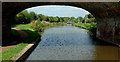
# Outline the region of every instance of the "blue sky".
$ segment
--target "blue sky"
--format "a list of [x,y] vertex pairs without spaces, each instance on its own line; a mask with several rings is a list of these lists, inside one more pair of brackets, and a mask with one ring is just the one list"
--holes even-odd
[[89,12],[81,8],[79,8],[71,6],[67,6],[55,5],[46,5],[44,6],[39,6],[33,7],[26,9],[28,12],[34,11],[36,14],[42,14],[47,16],[51,16],[56,17],[54,16],[65,17],[73,17],[71,16],[76,17],[82,16],[83,17],[87,14],[89,14]]

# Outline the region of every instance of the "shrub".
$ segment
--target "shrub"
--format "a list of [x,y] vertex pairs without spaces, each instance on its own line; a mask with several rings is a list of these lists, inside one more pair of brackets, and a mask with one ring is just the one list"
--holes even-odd
[[34,19],[31,23],[32,23],[31,27],[34,31],[39,32],[41,32],[45,29],[43,27],[45,26],[38,20],[35,21]]

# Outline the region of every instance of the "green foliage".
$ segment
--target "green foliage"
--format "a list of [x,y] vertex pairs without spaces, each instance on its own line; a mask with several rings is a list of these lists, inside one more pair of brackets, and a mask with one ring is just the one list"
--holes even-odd
[[[28,34],[28,38],[15,46],[15,47],[10,48],[7,50],[0,52],[0,55],[2,55],[2,60],[11,60],[12,58],[13,57],[17,55],[17,54],[21,52],[21,50],[25,47],[30,43],[34,42],[37,38],[38,36],[39,38],[39,34],[36,32],[28,30],[22,30]],[[27,26],[26,29],[28,29]],[[24,27],[24,29],[25,29],[25,28]]]
[[49,17],[49,22],[54,22],[54,18],[53,17]]
[[17,24],[16,23],[18,24],[21,23],[19,24],[24,23],[25,23],[25,15],[20,12],[21,13],[17,14],[15,18],[17,20],[13,23]]
[[18,29],[22,30],[26,30],[35,31],[31,28],[32,24],[30,23],[28,24],[26,24],[22,26],[17,28]]
[[11,60],[13,56],[17,55],[26,45],[27,47],[27,44],[19,43],[21,44],[19,44],[12,48],[9,48],[9,49],[2,52],[0,54],[2,54],[2,60]]
[[47,16],[46,16],[46,21],[50,22],[49,21],[49,17]]
[[69,18],[72,20],[76,18],[74,17]]
[[41,21],[40,17],[39,19],[38,17],[37,21]]
[[88,18],[93,18],[95,17],[91,14],[88,14]]
[[48,18],[44,15],[40,14],[36,16],[38,16],[39,19],[40,17],[40,21],[46,21],[47,19]]
[[32,20],[36,20],[37,18],[37,14],[36,16],[35,12],[31,11],[33,12],[30,12],[31,21]]
[[82,17],[79,17],[77,18],[80,23],[82,23],[83,19]]
[[32,23],[27,24],[18,28],[18,29],[23,30],[27,30],[34,31],[41,32],[45,29],[43,28],[44,26],[41,22],[37,20],[38,21],[34,21],[34,24],[32,20]]
[[43,27],[45,26],[38,20],[36,21],[32,21],[31,25],[31,29],[32,29],[37,32],[41,32],[45,29]]
[[60,17],[56,16],[56,17],[41,15],[43,14],[38,14],[38,15],[33,12],[28,13],[27,11],[24,11],[20,12],[20,13],[16,15],[16,22],[19,23],[28,23],[33,20],[45,21],[54,22],[63,22],[67,23],[69,21],[75,23],[79,23],[77,22],[82,23],[89,23],[96,22],[96,21],[93,15],[91,14],[86,14],[84,18],[80,17],[74,18],[76,17]]
[[96,26],[97,28],[96,23],[77,23],[73,25],[80,27],[83,27],[87,29],[96,28]]
[[73,22],[78,23],[78,20],[77,19],[73,19]]
[[51,17],[48,18],[49,22],[51,22]]
[[30,14],[29,14],[26,10],[22,11],[15,16],[16,21],[14,22],[20,24],[24,24],[25,22],[25,24],[30,22],[31,18]]
[[62,17],[59,18],[61,23],[62,21],[63,23],[63,18]]
[[66,22],[68,22],[69,18],[70,17],[63,17],[63,21]]
[[96,23],[78,23],[74,24],[74,26],[81,27],[89,30],[89,33],[91,37],[95,38],[96,36],[96,30],[97,26]]
[[22,12],[25,17],[25,21],[24,19],[25,22],[23,23],[29,23],[31,19],[31,18],[30,14],[26,11],[22,11],[21,14]]
[[58,17],[54,17],[54,22],[58,22],[59,21]]
[[96,22],[95,18],[89,18],[86,22],[88,23],[95,22]]

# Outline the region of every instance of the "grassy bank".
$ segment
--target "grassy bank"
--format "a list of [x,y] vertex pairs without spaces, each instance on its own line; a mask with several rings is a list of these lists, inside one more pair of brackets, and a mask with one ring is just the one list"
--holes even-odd
[[90,36],[94,38],[96,38],[96,27],[97,29],[96,23],[76,23],[72,25],[74,25],[74,26],[82,28],[89,30]]
[[34,42],[37,38],[39,35],[38,33],[31,31],[27,30],[23,30],[28,34],[28,38],[27,39],[22,41],[22,42],[18,44],[14,47],[10,48],[9,49],[2,52],[0,54],[2,54],[2,60],[11,60],[13,56],[14,57],[16,55],[25,47],[30,43]]
[[[16,28],[23,31],[27,33],[28,34],[28,38],[27,38],[24,40],[23,40],[18,44],[14,47],[10,48],[9,49],[4,51],[0,53],[1,56],[2,54],[2,60],[9,60],[13,59],[11,58],[15,56],[20,52],[22,52],[20,51],[24,48],[30,43],[34,42],[37,38],[38,37],[40,36],[39,32],[43,32],[45,28],[46,30],[48,27],[52,27],[58,25],[63,25],[65,24],[61,22],[59,23],[53,23],[47,22],[43,21],[45,22],[40,22],[40,24],[38,23],[32,22],[34,23],[24,24],[19,24],[11,26],[14,27],[20,26],[21,27]],[[96,25],[96,23],[74,23],[76,24],[72,24],[75,26],[84,28],[90,30],[90,31],[95,33]],[[13,29],[11,30],[14,36],[17,37],[15,36],[19,37],[21,35],[15,30]]]
[[84,28],[90,30],[92,28],[96,28],[96,23],[76,23],[72,25],[82,28]]
[[[9,49],[2,52],[2,60],[11,60],[13,56],[17,55],[24,47],[28,45],[28,44],[27,44],[22,43],[18,44],[14,47],[13,48],[9,48]],[[1,53],[0,52],[0,54],[1,54]]]
[[[42,31],[41,31],[42,33],[44,29],[48,29],[46,28],[54,26],[56,25],[60,25],[64,23],[54,23],[46,22],[42,22],[41,21],[42,25],[34,26],[35,25],[31,23],[27,24],[16,24],[11,26],[12,28],[17,27],[19,28],[15,28],[21,30],[27,33],[28,34],[28,38],[27,38],[24,40],[23,40],[18,44],[14,47],[10,48],[7,50],[1,52],[0,55],[2,55],[2,60],[10,60],[19,53],[20,53],[22,49],[23,49],[30,43],[34,42],[37,38],[38,37],[40,36],[39,31],[36,32],[37,29],[40,28]],[[16,36],[18,39],[20,36],[20,35],[17,30],[13,29],[11,29],[12,35],[15,37],[13,38],[15,41]],[[43,27],[39,27],[40,26],[41,26]]]
[[[7,50],[1,52],[0,55],[2,55],[2,60],[11,60],[12,58],[13,57],[17,55],[19,53],[20,53],[23,48],[24,48],[30,43],[34,42],[38,37],[39,36],[40,36],[38,32],[35,32],[35,31],[31,29],[31,24],[16,24],[18,25],[14,25],[11,27],[15,26],[14,27],[22,25],[21,27],[17,28],[18,29],[23,31],[27,33],[28,35],[28,37],[24,40],[23,40],[18,44],[14,47],[10,48]],[[11,29],[13,36],[16,37],[16,36],[19,37],[20,35],[16,30],[12,29]]]
[[33,25],[30,23],[29,24],[25,24],[22,26],[17,28],[17,29],[22,30],[27,30],[34,31],[31,26]]

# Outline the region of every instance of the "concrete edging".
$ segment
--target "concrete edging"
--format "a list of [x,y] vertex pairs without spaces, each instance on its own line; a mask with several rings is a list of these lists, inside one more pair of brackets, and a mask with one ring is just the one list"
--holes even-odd
[[40,41],[40,35],[34,42],[28,45],[18,54],[11,59],[15,62],[20,62],[18,61],[22,62],[20,61],[24,62],[25,62],[25,61],[32,52],[36,47],[38,45]]

